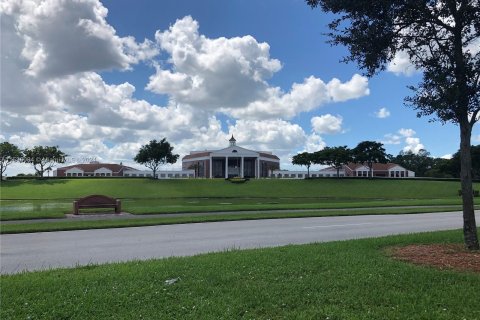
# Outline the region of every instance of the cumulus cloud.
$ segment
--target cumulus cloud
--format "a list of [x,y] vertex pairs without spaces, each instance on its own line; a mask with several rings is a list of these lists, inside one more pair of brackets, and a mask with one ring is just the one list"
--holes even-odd
[[411,62],[409,57],[407,53],[403,51],[401,51],[396,54],[394,58],[387,66],[387,71],[391,72],[397,75],[400,75],[411,76],[417,72],[416,68],[415,67]]
[[178,20],[167,31],[156,31],[157,44],[169,55],[170,70],[165,66],[157,66],[155,74],[151,76],[146,88],[155,93],[168,95],[178,102],[191,105],[199,109],[220,111],[238,119],[262,119],[291,118],[301,112],[312,110],[328,102],[339,102],[362,97],[369,94],[368,79],[355,73],[349,81],[343,83],[336,78],[327,83],[313,76],[308,77],[301,83],[294,83],[288,93],[277,87],[270,86],[267,81],[273,74],[281,69],[281,62],[270,57],[268,43],[259,43],[251,36],[211,39],[199,34],[199,23],[188,16]]
[[177,102],[195,105],[201,105],[205,108],[215,109],[244,106],[250,102],[262,97],[267,87],[265,80],[282,68],[278,60],[270,58],[269,54],[270,46],[266,43],[258,43],[252,36],[210,39],[198,33],[199,23],[188,16],[178,20],[165,32],[157,31],[155,37],[160,47],[170,55],[169,61],[173,67],[173,71],[167,70],[157,67],[156,75],[151,76],[147,88],[156,93],[172,95]]
[[318,117],[313,117],[311,120],[311,124],[314,132],[321,134],[335,134],[343,132],[342,125],[343,119],[340,115],[335,116],[330,114],[326,114]]
[[421,138],[415,137],[416,133],[413,129],[402,128],[398,130],[397,134],[385,134],[385,140],[381,143],[388,144],[402,144],[402,138],[405,144],[403,149],[404,153],[410,151],[416,154],[421,150],[426,148],[420,141]]
[[376,117],[381,119],[389,117],[391,113],[390,112],[387,108],[383,107],[376,112],[375,111],[375,115]]
[[440,157],[443,159],[447,159],[448,160],[453,158],[453,154],[446,154]]
[[85,71],[117,68],[126,69],[144,59],[152,57],[158,52],[149,40],[138,44],[133,37],[120,37],[116,35],[116,30],[105,21],[108,11],[98,0],[82,0],[76,1],[54,0],[27,0],[23,1],[6,1],[2,7],[2,15],[13,15],[16,21],[15,26],[16,31],[25,42],[21,53],[22,57],[30,61],[26,73],[34,76],[51,77],[61,76]]

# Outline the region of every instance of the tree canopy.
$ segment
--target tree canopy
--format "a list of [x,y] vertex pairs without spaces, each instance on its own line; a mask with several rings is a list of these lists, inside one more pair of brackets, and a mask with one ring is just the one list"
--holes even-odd
[[307,177],[309,177],[309,170],[314,160],[313,155],[312,153],[304,152],[302,153],[300,153],[292,157],[292,164],[296,165],[305,166],[307,167]]
[[330,22],[330,42],[335,45],[346,45],[350,54],[343,60],[356,62],[368,76],[372,76],[382,70],[399,54],[407,55],[413,66],[423,74],[422,80],[416,87],[412,86],[413,96],[405,97],[406,104],[417,111],[417,116],[434,116],[433,120],[458,124],[460,131],[460,157],[465,245],[469,249],[479,249],[474,210],[470,146],[473,125],[478,121],[480,109],[480,51],[478,43],[480,36],[480,2],[469,0],[432,0],[428,1],[412,0],[399,1],[395,0],[370,1],[365,0],[305,0],[312,7],[320,6],[323,11],[336,14],[334,20]]
[[339,177],[339,172],[342,167],[352,161],[352,151],[346,146],[340,146],[338,147],[326,147],[323,149],[314,153],[314,162],[318,164],[333,166],[337,171],[337,177]]
[[33,165],[37,176],[43,177],[45,171],[49,171],[58,163],[65,163],[67,155],[60,150],[58,146],[36,146],[31,149],[24,149],[24,161]]
[[178,154],[173,154],[172,152],[174,148],[170,144],[164,137],[161,141],[152,140],[147,144],[142,146],[137,154],[134,159],[134,161],[143,165],[151,169],[153,174],[153,178],[156,178],[156,172],[160,166],[168,163],[171,164],[175,163],[178,160],[179,156]]
[[420,176],[421,177],[425,176],[427,172],[432,168],[434,161],[429,152],[423,149],[416,153],[409,151],[401,151],[397,156],[392,159],[393,162],[402,166],[403,167],[415,172],[416,176]]
[[19,162],[22,161],[23,154],[21,150],[15,145],[8,142],[3,142],[1,143],[0,144],[0,177],[3,177],[6,170],[9,165],[15,162]]
[[373,175],[373,163],[388,163],[388,157],[382,143],[377,142],[373,141],[363,141],[358,144],[352,151],[353,161],[356,163],[360,163],[366,165],[369,169],[369,176],[372,177]]

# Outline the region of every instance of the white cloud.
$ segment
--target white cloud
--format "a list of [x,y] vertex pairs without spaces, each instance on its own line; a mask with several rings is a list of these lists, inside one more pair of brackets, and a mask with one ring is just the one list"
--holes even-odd
[[315,152],[324,149],[326,146],[326,144],[320,136],[314,133],[312,134],[307,136],[306,142],[305,143],[305,147],[304,151],[307,152]]
[[383,107],[376,112],[375,111],[375,115],[376,117],[381,119],[389,117],[391,113],[390,112],[387,108]]
[[108,11],[98,0],[82,0],[74,1],[52,0],[25,0],[12,5],[13,1],[8,2],[2,13],[13,15],[16,21],[15,26],[17,33],[23,38],[24,46],[21,55],[30,62],[26,73],[34,76],[51,77],[61,76],[86,71],[118,68],[126,69],[143,59],[150,58],[156,55],[157,51],[149,41],[139,44],[131,37],[120,37],[116,35],[116,30],[105,21]]
[[420,143],[420,139],[419,138],[411,137],[407,137],[405,140],[406,145],[403,149],[404,152],[410,151],[414,153],[414,154],[418,154],[419,151],[423,149],[425,149],[424,145]]
[[446,154],[440,157],[443,159],[452,159],[453,155],[454,154]]
[[408,129],[402,128],[397,132],[404,137],[411,137],[415,135],[417,133],[412,129]]
[[411,76],[417,72],[417,71],[415,67],[411,62],[409,57],[407,53],[403,51],[401,51],[396,54],[394,58],[387,66],[387,71],[392,72],[397,75],[400,75]]
[[472,142],[476,143],[480,143],[480,134],[478,135],[472,135]]
[[188,16],[178,20],[167,30],[163,32],[157,31],[155,36],[159,46],[171,56],[169,60],[174,71],[163,70],[158,66],[156,74],[150,77],[147,89],[157,93],[171,95],[176,101],[211,109],[240,107],[262,97],[267,87],[265,80],[282,68],[278,60],[270,58],[269,54],[270,46],[266,43],[258,43],[252,36],[210,39],[198,33],[198,22]]
[[335,134],[343,132],[342,125],[343,119],[340,115],[335,116],[330,114],[326,114],[318,117],[313,117],[311,120],[311,124],[314,132],[321,134]]
[[364,96],[369,95],[370,91],[368,87],[368,78],[355,74],[348,82],[342,83],[336,78],[332,79],[327,85],[328,92],[333,101],[338,102],[359,98]]
[[420,141],[420,138],[416,137],[415,138],[416,132],[412,129],[400,128],[395,135],[390,133],[385,135],[382,143],[386,144],[390,144],[397,145],[402,143],[402,138],[405,145],[402,150],[406,152],[410,151],[416,154],[421,150],[426,148]]
[[391,145],[396,145],[401,143],[402,137],[398,135],[394,134],[387,134],[383,137],[386,138],[382,141],[380,141],[384,144]]
[[156,38],[159,45],[169,56],[170,70],[163,66],[157,66],[155,74],[150,77],[146,89],[159,94],[166,94],[179,103],[191,105],[199,109],[222,112],[238,119],[262,119],[291,118],[301,112],[310,111],[326,103],[359,98],[369,94],[368,79],[355,73],[349,81],[343,83],[336,78],[327,83],[313,76],[308,77],[301,83],[294,83],[287,93],[280,88],[271,86],[266,82],[273,74],[281,69],[281,64],[278,60],[270,58],[268,43],[259,43],[251,36],[211,39],[199,33],[199,23],[188,16],[178,20],[166,32],[157,31]]

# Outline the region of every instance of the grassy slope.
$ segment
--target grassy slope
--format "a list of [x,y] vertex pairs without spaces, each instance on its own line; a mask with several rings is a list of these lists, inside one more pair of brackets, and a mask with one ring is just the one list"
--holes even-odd
[[[444,242],[462,242],[461,231],[453,231],[374,239],[219,253],[189,257],[105,265],[1,277],[2,303],[0,318],[5,319],[258,319],[447,319],[479,319],[478,294],[480,290],[480,278],[479,274],[457,273],[416,266],[392,260],[384,255],[383,248],[397,244]],[[172,285],[166,285],[165,280],[180,277],[179,281]]]
[[0,191],[1,199],[71,199],[93,194],[105,194],[113,197],[126,198],[219,197],[322,197],[348,199],[373,199],[377,198],[386,199],[412,199],[457,198],[458,182],[401,180],[326,179],[310,180],[252,180],[243,184],[235,184],[222,180],[159,180],[137,179],[72,179],[70,180],[46,180],[42,181],[32,180],[22,180],[2,182]]

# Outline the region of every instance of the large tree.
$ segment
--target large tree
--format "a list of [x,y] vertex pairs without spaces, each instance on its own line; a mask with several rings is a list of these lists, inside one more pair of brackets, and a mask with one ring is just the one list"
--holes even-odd
[[363,141],[358,144],[352,151],[353,161],[356,163],[360,163],[367,166],[369,169],[369,177],[373,177],[373,163],[388,163],[388,157],[382,143],[377,142],[373,141]]
[[164,137],[161,141],[152,140],[147,144],[142,146],[137,154],[134,159],[135,162],[142,164],[151,169],[153,174],[153,178],[156,178],[156,173],[159,167],[167,163],[172,164],[178,160],[179,156],[178,154],[173,154],[172,152],[174,148],[170,144]]
[[344,60],[357,62],[367,75],[371,76],[386,68],[387,64],[398,54],[406,54],[414,66],[423,73],[423,78],[417,87],[411,87],[414,91],[413,96],[406,98],[406,104],[416,109],[418,116],[432,116],[443,123],[450,122],[458,125],[460,130],[461,186],[463,203],[464,239],[467,249],[479,249],[474,210],[470,152],[472,127],[479,120],[480,102],[480,52],[478,43],[480,36],[480,2],[476,0],[431,0],[427,1],[413,0],[384,0],[380,1],[358,0],[306,0],[311,7],[321,6],[322,11],[335,13],[336,17],[329,25],[331,43],[345,45],[351,54]]
[[310,177],[309,172],[310,166],[312,165],[314,158],[312,153],[304,152],[302,153],[300,153],[292,157],[292,164],[296,165],[305,166],[307,167],[307,177]]
[[346,146],[340,146],[338,147],[326,147],[323,149],[314,153],[314,162],[318,164],[333,166],[337,171],[337,177],[340,178],[339,172],[342,167],[352,161],[352,151]]
[[3,142],[1,143],[0,144],[0,177],[3,177],[6,170],[8,166],[14,162],[20,162],[22,159],[23,154],[21,150],[15,145],[8,142]]
[[31,149],[24,149],[24,161],[33,165],[37,176],[43,177],[45,171],[49,171],[58,163],[65,163],[67,155],[60,150],[58,146],[36,146]]

